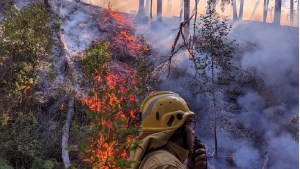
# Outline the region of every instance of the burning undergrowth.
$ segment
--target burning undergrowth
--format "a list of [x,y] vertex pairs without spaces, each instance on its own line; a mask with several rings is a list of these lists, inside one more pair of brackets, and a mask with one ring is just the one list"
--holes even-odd
[[104,10],[100,13],[104,16],[103,18],[103,22],[100,22],[99,25],[100,26],[111,35],[109,39],[109,41],[113,41],[114,50],[112,50],[116,53],[114,54],[117,58],[117,59],[122,61],[126,61],[126,57],[128,57],[128,60],[135,59],[137,59],[143,56],[146,52],[150,50],[148,45],[145,42],[143,37],[141,36],[135,35],[134,25],[132,16],[128,14],[116,12],[108,9],[109,10]]
[[81,61],[84,74],[91,81],[89,86],[93,86],[90,92],[90,96],[81,99],[82,103],[88,107],[87,113],[91,118],[90,130],[92,131],[88,136],[86,142],[82,144],[88,147],[83,148],[83,158],[91,163],[94,167],[101,168],[123,168],[130,164],[126,162],[130,148],[137,142],[132,142],[130,136],[138,130],[135,112],[138,110],[138,97],[142,96],[151,91],[154,85],[155,77],[151,74],[153,65],[146,60],[149,52],[149,47],[142,38],[134,34],[134,24],[127,15],[109,10],[104,10],[100,12],[103,20],[99,23],[99,27],[108,34],[107,39],[93,44],[84,53]]

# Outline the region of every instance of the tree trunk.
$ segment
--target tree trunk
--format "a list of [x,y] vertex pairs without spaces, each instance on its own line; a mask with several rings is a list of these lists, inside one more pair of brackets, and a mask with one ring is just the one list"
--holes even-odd
[[152,10],[153,4],[153,0],[150,0],[150,18],[152,21]]
[[192,13],[193,14],[196,12],[197,8],[198,5],[200,0],[195,0],[195,5],[193,10]]
[[[213,106],[212,110],[214,115],[214,124],[213,122],[214,130],[214,144],[215,152],[215,156],[217,156],[218,152],[218,147],[217,130],[217,122],[216,105],[216,101],[215,90],[214,73],[214,57],[212,57],[211,69],[212,77],[211,75],[212,87],[212,92],[213,100],[212,98],[213,103],[212,107]],[[211,42],[212,44],[212,41]]]
[[243,12],[244,4],[244,0],[240,0],[240,7],[239,12],[239,16],[238,16],[241,21],[243,18]]
[[168,0],[167,9],[167,14],[170,16],[172,16],[172,0]]
[[290,26],[293,26],[294,24],[294,0],[290,0]]
[[268,10],[269,0],[264,0],[264,4],[263,13],[263,22],[266,23],[267,14]]
[[144,4],[144,0],[139,0],[139,6],[138,13],[136,19],[138,22],[143,22],[147,21],[147,17],[145,11]]
[[62,139],[62,158],[64,165],[65,169],[69,168],[71,164],[70,161],[69,157],[69,153],[67,149],[68,147],[68,143],[70,127],[72,119],[74,112],[74,98],[70,98],[69,102],[68,100],[68,104],[67,117],[63,128]]
[[280,25],[281,15],[281,0],[275,0],[275,9],[274,22],[272,22],[276,25]]
[[162,0],[157,0],[157,20],[158,22],[162,22]]
[[180,12],[179,21],[182,21],[182,17],[184,5],[184,0],[181,0],[180,3]]
[[188,20],[189,20],[190,16],[190,0],[184,0],[184,21],[188,21],[185,25],[184,28],[184,33],[186,38],[188,38],[189,35],[190,23]]
[[237,12],[236,4],[236,0],[232,0],[232,4],[233,14],[233,21],[236,21],[238,19]]
[[150,1],[148,0],[146,0],[145,6],[145,10],[146,16],[149,16],[149,10],[150,12],[149,7]]

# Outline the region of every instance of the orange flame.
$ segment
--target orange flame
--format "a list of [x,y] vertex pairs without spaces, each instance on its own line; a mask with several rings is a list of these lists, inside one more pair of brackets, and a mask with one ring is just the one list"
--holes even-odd
[[131,35],[125,31],[124,30],[119,33],[124,36],[124,37],[130,41],[135,41],[137,38]]
[[[82,102],[88,106],[90,110],[100,113],[105,109],[113,109],[116,104],[120,107],[122,100],[126,100],[126,102],[136,102],[136,97],[132,94],[125,94],[128,89],[137,87],[130,82],[136,77],[136,71],[126,66],[120,66],[116,63],[111,63],[111,67],[107,70],[107,74],[103,79],[99,76],[95,77],[95,81],[98,83],[107,83],[108,89],[113,90],[118,86],[118,90],[122,93],[122,96],[117,98],[114,94],[109,94],[105,93],[102,97],[102,99],[94,92],[92,96],[88,98],[82,99]],[[113,163],[113,162],[109,162],[111,158],[116,156],[115,148],[117,143],[109,143],[108,139],[104,137],[103,133],[99,133],[99,137],[94,143],[91,147],[97,147],[93,149],[94,158],[102,162],[112,163],[108,166],[115,166],[112,168],[117,168]],[[135,117],[134,110],[129,110],[129,112],[125,112],[121,109],[116,113],[115,118],[121,119],[123,121],[127,121],[130,116],[131,118]],[[113,130],[113,125],[114,121],[103,118],[98,122],[103,126]],[[124,150],[118,152],[118,156],[124,158],[128,158],[128,152]],[[102,101],[109,97],[109,102]],[[127,141],[132,141],[132,139],[127,138]],[[102,169],[106,169],[106,167],[99,167]]]
[[31,87],[29,85],[27,86],[23,89],[24,94],[26,94],[30,91]]
[[[128,25],[132,25],[133,23],[128,19],[125,19],[125,18],[124,14],[125,15],[124,13],[122,17],[122,14],[111,10],[108,10],[108,12],[114,20],[115,20],[119,23]],[[128,18],[128,16],[126,17]]]
[[[134,90],[138,87],[137,71],[127,64],[116,61],[111,61],[108,66],[105,76],[96,70],[94,80],[97,86],[101,88],[103,87],[108,90],[120,92],[121,96],[117,97],[114,93],[105,93],[100,96],[95,91],[91,97],[82,99],[82,102],[89,107],[89,109],[95,112],[100,113],[106,110],[114,110],[115,106],[122,107],[122,102],[130,103],[131,102],[136,102],[135,95],[126,93],[129,89]],[[103,16],[103,21],[106,22],[116,24],[116,29],[110,32],[115,35],[113,45],[117,48],[126,49],[129,54],[134,57],[140,57],[139,49],[142,45],[138,38],[134,34],[133,28],[134,26],[132,21],[124,14],[116,12],[110,10],[106,10]],[[103,163],[115,156],[126,158],[128,158],[128,152],[123,150],[116,153],[116,145],[119,143],[113,142],[109,142],[106,133],[99,133],[99,137],[91,146],[96,159]],[[108,120],[103,117],[99,120],[99,124],[106,127],[110,130],[114,129],[113,127],[116,122],[113,118],[128,122],[128,118],[135,118],[135,110],[123,110],[120,108],[117,113],[113,114],[115,116]],[[127,143],[133,142],[133,138],[126,137]],[[112,168],[118,168],[113,164],[109,164]],[[100,169],[108,169],[108,167],[103,167]],[[127,123],[123,125],[126,127]],[[117,135],[115,139],[117,141]]]
[[[112,21],[109,23],[116,24],[112,26],[119,28],[118,29],[114,29],[114,31],[110,31],[117,36],[113,38],[117,46],[125,47],[125,48],[129,53],[131,56],[136,57],[139,55],[139,49],[143,46],[136,36],[135,37],[133,29],[135,26],[133,22],[132,23],[132,19],[133,18],[129,19],[131,16],[127,14],[113,11],[111,10],[106,10],[104,14],[103,22],[105,22]],[[115,21],[117,22],[112,22]]]
[[60,106],[60,110],[63,110],[65,107],[65,103],[62,103]]

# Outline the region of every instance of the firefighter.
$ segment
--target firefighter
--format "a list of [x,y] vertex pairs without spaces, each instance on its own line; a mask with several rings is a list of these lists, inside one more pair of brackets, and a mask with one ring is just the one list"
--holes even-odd
[[133,169],[207,169],[206,151],[204,146],[201,142],[198,147],[194,146],[195,140],[194,132],[195,122],[192,117],[196,114],[190,110],[186,102],[176,93],[167,91],[160,92],[153,93],[144,100],[140,108],[141,114],[141,131],[137,139],[142,140],[140,147],[136,150],[130,153],[130,159],[139,162],[131,164]]

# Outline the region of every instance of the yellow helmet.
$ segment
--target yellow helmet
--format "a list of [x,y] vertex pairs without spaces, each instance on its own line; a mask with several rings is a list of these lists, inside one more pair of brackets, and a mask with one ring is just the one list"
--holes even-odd
[[168,130],[177,129],[183,125],[187,118],[195,114],[194,112],[191,112],[187,104],[177,93],[166,91],[161,92],[153,93],[144,100],[140,108],[142,122],[141,127],[141,131],[149,131],[156,132]]

